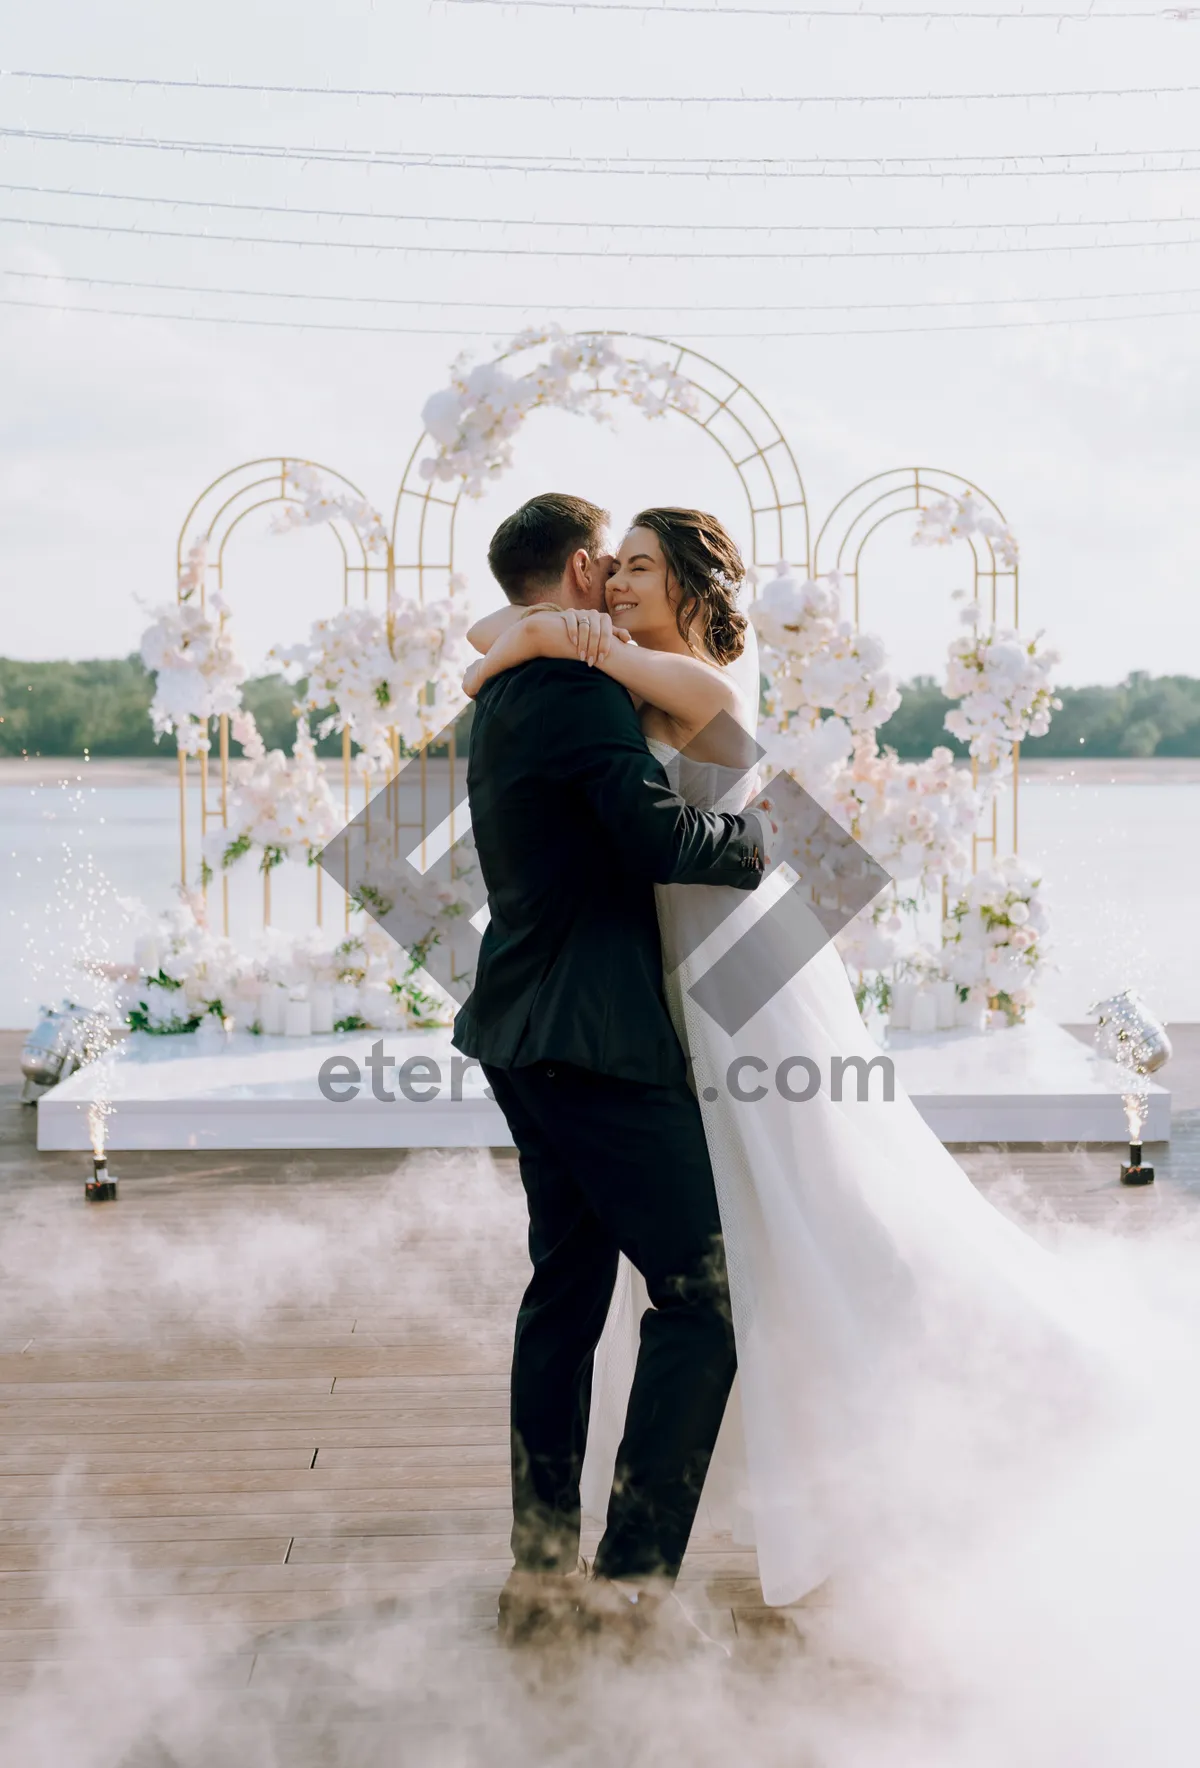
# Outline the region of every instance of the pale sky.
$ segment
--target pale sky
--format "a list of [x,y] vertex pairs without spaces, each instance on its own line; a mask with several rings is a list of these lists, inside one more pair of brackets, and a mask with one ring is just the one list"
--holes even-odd
[[[874,160],[1071,154],[1094,175],[971,178],[597,175],[354,165],[0,138],[0,181],[0,212],[0,252],[3,270],[274,292],[274,299],[107,287],[5,274],[6,301],[461,331],[444,337],[277,330],[0,307],[0,518],[4,656],[120,656],[135,647],[147,604],[172,595],[175,533],[195,494],[230,465],[277,452],[336,464],[387,513],[429,395],[463,346],[487,357],[525,322],[553,318],[692,341],[750,385],[777,418],[798,456],[816,521],[859,479],[899,464],[939,465],[977,481],[1002,505],[1022,543],[1024,625],[1044,628],[1064,654],[1064,682],[1115,681],[1132,668],[1200,674],[1200,606],[1193,534],[1200,407],[1200,171],[1132,173],[1144,154],[1187,147],[1198,94],[803,107],[575,104],[569,95],[862,95],[1200,86],[1200,19],[1033,23],[824,21],[580,12],[478,6],[209,0],[204,9],[56,0],[18,9],[9,0],[4,31],[6,68],[267,84],[562,96],[559,104],[272,95],[0,80],[0,129],[463,155],[700,159]],[[476,606],[492,601],[482,550],[498,518],[536,489],[568,489],[610,504],[619,522],[645,501],[703,503],[744,533],[740,488],[716,451],[679,419],[653,426],[627,411],[614,435],[556,414],[530,420],[512,473],[462,520],[462,557]],[[863,623],[884,632],[900,675],[940,668],[963,561],[911,550],[908,525],[895,524],[868,556]],[[330,554],[317,537],[265,538],[265,523],[236,560],[231,586],[242,646],[253,663],[336,602]],[[339,211],[325,218],[45,194],[46,189]],[[310,240],[307,247],[124,235],[105,226]],[[509,256],[344,249],[351,241],[507,248]],[[1015,320],[1178,310],[1185,316],[1017,328]],[[283,294],[386,296],[394,305],[282,299]],[[858,261],[744,256],[855,251]],[[893,335],[763,336],[890,327]],[[340,219],[347,211],[465,221]],[[1057,228],[1028,224],[1083,220],[1141,225]]]

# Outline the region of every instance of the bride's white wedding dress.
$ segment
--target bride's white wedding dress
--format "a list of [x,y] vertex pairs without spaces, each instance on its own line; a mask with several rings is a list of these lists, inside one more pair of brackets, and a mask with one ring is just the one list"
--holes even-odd
[[[793,1603],[827,1577],[878,1551],[880,1530],[910,1528],[915,1504],[952,1529],[964,1521],[948,1513],[1005,1457],[1017,1479],[1028,1451],[1106,1384],[1092,1376],[1111,1367],[1104,1323],[1062,1263],[983,1199],[898,1086],[887,1101],[877,1072],[861,1101],[851,1068],[842,1100],[831,1090],[831,1059],[880,1055],[862,1021],[845,968],[830,943],[732,1038],[687,996],[687,987],[787,886],[777,874],[740,901],[711,937],[666,979],[667,998],[699,1095],[722,1217],[739,1363],[738,1378],[705,1492],[700,1518],[756,1546],[764,1596],[770,1604]],[[639,1275],[624,1261],[597,1361],[583,1490],[585,1511],[603,1517],[647,1295]],[[664,950],[681,949],[708,888],[671,886],[657,889]],[[708,808],[740,809],[747,788],[723,798],[720,770],[688,766],[676,783],[689,799]],[[773,1083],[781,1061],[808,1056],[820,1070],[820,1090],[804,1103],[787,1100]],[[764,1068],[743,1071],[742,1089],[764,1089],[753,1102],[734,1098],[726,1078],[734,1057],[758,1057]],[[674,753],[651,744],[670,771]]]

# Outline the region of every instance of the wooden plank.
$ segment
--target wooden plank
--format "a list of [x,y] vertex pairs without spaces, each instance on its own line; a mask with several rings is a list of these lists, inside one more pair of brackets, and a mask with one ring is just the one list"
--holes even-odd
[[[260,1471],[205,1469],[200,1471],[174,1468],[169,1458],[152,1470],[128,1468],[118,1472],[102,1471],[87,1475],[87,1494],[96,1497],[176,1496],[264,1493],[359,1493],[364,1490],[402,1494],[414,1490],[509,1486],[508,1469],[500,1464],[388,1470],[378,1466],[343,1466],[333,1469],[322,1467],[318,1450],[316,1464]],[[15,1515],[13,1504],[22,1499],[53,1493],[61,1478],[60,1468],[48,1473],[0,1474],[0,1515]]]
[[[119,1543],[142,1541],[214,1541],[284,1537],[285,1542],[302,1529],[331,1538],[344,1535],[348,1538],[369,1534],[430,1532],[428,1522],[416,1513],[388,1516],[332,1508],[323,1514],[297,1514],[278,1506],[245,1514],[226,1510],[214,1515],[108,1514],[99,1519],[63,1517],[51,1522],[43,1515],[30,1519],[0,1521],[0,1549],[7,1545],[48,1544],[59,1539],[75,1544],[80,1538],[79,1520],[101,1520],[103,1529],[97,1531],[104,1541]],[[508,1508],[502,1511],[444,1511],[444,1526],[469,1534],[485,1533],[489,1528],[507,1538],[512,1521]]]
[[65,1428],[98,1421],[113,1429],[112,1420],[129,1419],[132,1427],[143,1427],[146,1416],[201,1418],[226,1412],[251,1411],[259,1415],[265,1429],[274,1417],[289,1422],[307,1413],[332,1420],[340,1416],[372,1420],[382,1412],[398,1416],[421,1416],[466,1410],[507,1408],[507,1386],[497,1380],[465,1389],[457,1378],[452,1384],[443,1379],[437,1392],[352,1396],[323,1383],[302,1393],[247,1391],[245,1383],[219,1383],[200,1397],[181,1391],[143,1391],[139,1384],[129,1384],[126,1392],[116,1396],[82,1394],[58,1398],[56,1393],[31,1396],[21,1404],[0,1405],[0,1430],[42,1419],[58,1419]]
[[[294,1538],[289,1533],[272,1536],[249,1535],[244,1538],[230,1538],[228,1534],[216,1539],[198,1538],[193,1530],[181,1538],[178,1524],[172,1524],[172,1531],[164,1539],[119,1539],[116,1554],[122,1564],[138,1568],[221,1567],[248,1565],[283,1565]],[[0,1572],[7,1574],[35,1573],[44,1580],[49,1540],[39,1538],[0,1540]],[[112,1540],[115,1532],[107,1528],[106,1537]]]
[[[303,1590],[355,1594],[367,1598],[373,1593],[400,1594],[460,1588],[494,1587],[496,1573],[491,1565],[477,1575],[471,1569],[447,1560],[398,1561],[366,1561],[356,1566],[328,1561],[300,1564],[293,1559],[285,1565],[281,1562],[171,1565],[170,1592],[209,1594]],[[46,1599],[46,1577],[41,1570],[30,1568],[18,1570],[0,1570],[0,1598]],[[101,1569],[88,1577],[88,1589],[124,1594],[124,1567],[107,1577]],[[732,1599],[745,1600],[749,1588],[746,1581],[731,1580]]]
[[[180,1495],[155,1491],[134,1495],[107,1496],[93,1493],[87,1487],[55,1495],[54,1509],[66,1520],[80,1521],[148,1517],[206,1518],[261,1515],[300,1517],[335,1510],[344,1515],[390,1513],[400,1516],[423,1512],[496,1512],[498,1488],[454,1489],[433,1493],[423,1486],[382,1491],[369,1489],[304,1490],[292,1488],[283,1492],[232,1491],[214,1494],[201,1491]],[[4,1504],[4,1516],[12,1521],[33,1520],[45,1514],[47,1504],[42,1494],[10,1498]]]
[[480,1534],[465,1538],[460,1534],[440,1535],[365,1534],[357,1537],[308,1534],[295,1536],[287,1565],[360,1566],[366,1564],[413,1563],[427,1561],[459,1561],[471,1566],[493,1561],[507,1569],[512,1563],[509,1531],[506,1527],[489,1534]]
[[[130,1625],[112,1630],[104,1645],[126,1672],[140,1662],[180,1662],[186,1669],[205,1647],[223,1654],[230,1650],[230,1622],[203,1621],[172,1623],[173,1639],[184,1638],[189,1646],[188,1656],[162,1650],[162,1613],[159,1618],[140,1627]],[[55,1660],[94,1663],[97,1646],[96,1633],[90,1629],[0,1629],[0,1662]]]
[[[376,1604],[403,1595],[403,1591],[355,1591],[342,1588],[305,1589],[298,1586],[290,1590],[241,1592],[236,1594],[171,1591],[169,1599],[161,1595],[133,1599],[106,1593],[102,1599],[106,1630],[123,1635],[126,1629],[153,1629],[161,1627],[167,1612],[172,1630],[228,1622],[239,1628],[319,1619],[357,1609],[370,1611]],[[67,1620],[60,1603],[34,1598],[6,1598],[0,1594],[0,1636],[13,1631],[54,1634]],[[495,1615],[495,1597],[467,1592],[464,1604],[478,1613]]]
[[0,1390],[0,1400],[91,1401],[94,1405],[134,1399],[146,1406],[161,1398],[185,1403],[194,1396],[210,1400],[227,1391],[229,1402],[251,1410],[268,1400],[278,1404],[290,1397],[314,1397],[331,1392],[332,1378],[292,1376],[275,1380],[228,1380],[191,1378],[167,1379],[148,1375],[142,1379],[132,1376],[113,1379],[44,1381],[7,1382]]
[[317,1447],[223,1451],[207,1449],[156,1451],[142,1449],[135,1440],[123,1451],[98,1453],[88,1447],[85,1452],[77,1443],[58,1452],[32,1449],[0,1451],[0,1515],[6,1479],[15,1477],[56,1479],[66,1465],[77,1466],[90,1475],[139,1471],[146,1474],[157,1471],[181,1474],[192,1472],[260,1472],[310,1468]]
[[[67,1703],[77,1696],[79,1680],[78,1653],[64,1661],[31,1659],[0,1662],[0,1743],[3,1739],[6,1719],[4,1697],[20,1696],[35,1686],[42,1701],[59,1695]],[[256,1655],[252,1650],[204,1659],[191,1655],[183,1659],[160,1655],[154,1662],[165,1667],[178,1665],[180,1682],[195,1690],[244,1690],[249,1683]],[[16,1740],[28,1747],[28,1706],[13,1702],[14,1716],[22,1722],[22,1729]]]
[[9,1398],[14,1389],[60,1383],[74,1391],[86,1391],[82,1384],[99,1382],[106,1390],[123,1381],[188,1383],[189,1388],[229,1380],[267,1382],[358,1380],[395,1380],[409,1374],[504,1374],[508,1362],[498,1358],[494,1345],[473,1345],[466,1337],[455,1339],[441,1334],[410,1337],[404,1345],[378,1347],[349,1338],[339,1347],[304,1350],[289,1346],[195,1347],[186,1355],[158,1355],[124,1345],[108,1348],[0,1357],[0,1397]]
[[[217,1428],[206,1430],[103,1432],[72,1434],[0,1437],[0,1443],[9,1445],[2,1453],[20,1454],[22,1443],[31,1453],[91,1456],[93,1452],[123,1455],[128,1444],[144,1451],[170,1453],[177,1444],[184,1450],[197,1450],[204,1444],[216,1451],[295,1450],[306,1448],[310,1459],[315,1447],[377,1449],[382,1452],[425,1449],[433,1456],[450,1455],[460,1446],[464,1454],[474,1449],[491,1451],[508,1443],[507,1418],[475,1426],[440,1423],[432,1427],[393,1428],[385,1416],[374,1427],[368,1429],[304,1428],[257,1431],[253,1429]],[[232,1421],[223,1418],[215,1423],[227,1427]]]

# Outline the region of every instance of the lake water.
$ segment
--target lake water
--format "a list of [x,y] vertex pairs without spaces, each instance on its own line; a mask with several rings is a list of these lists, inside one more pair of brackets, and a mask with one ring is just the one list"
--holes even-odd
[[[1079,1022],[1093,999],[1125,986],[1137,987],[1156,1011],[1174,1021],[1200,1021],[1200,781],[1172,779],[1124,782],[1033,778],[1021,784],[1021,850],[1045,869],[1057,968],[1042,987],[1040,1003],[1056,1019]],[[135,899],[156,908],[169,905],[178,873],[178,801],[174,785],[160,775],[161,783],[122,785],[0,785],[0,847],[6,857],[0,899],[0,1027],[28,1027],[40,1006],[82,991],[74,963],[81,952],[100,960],[129,961]],[[313,922],[314,875],[304,868],[284,866],[273,876],[272,920],[300,928]],[[261,890],[252,871],[234,890],[234,927],[255,932],[260,920]],[[342,926],[340,893],[325,881],[326,925]]]

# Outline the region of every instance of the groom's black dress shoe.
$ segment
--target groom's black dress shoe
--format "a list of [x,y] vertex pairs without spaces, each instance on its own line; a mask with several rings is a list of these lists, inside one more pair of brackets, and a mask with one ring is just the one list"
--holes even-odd
[[709,1634],[689,1613],[670,1587],[639,1586],[594,1576],[586,1581],[580,1599],[579,1626],[582,1634],[615,1651],[618,1657],[627,1662],[650,1658],[671,1659],[702,1652],[707,1660],[729,1660],[732,1654],[729,1648]]
[[499,1596],[497,1616],[498,1632],[505,1643],[512,1645],[546,1644],[577,1634],[581,1599],[587,1580],[587,1566],[582,1557],[573,1571],[566,1573],[529,1571],[514,1567]]

